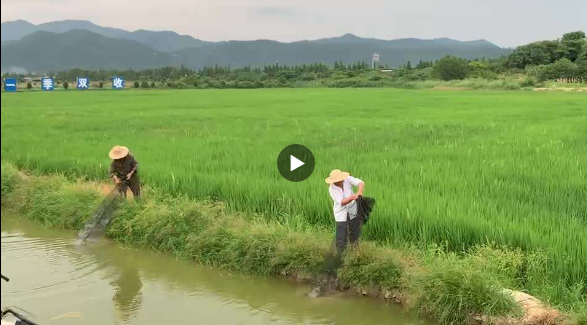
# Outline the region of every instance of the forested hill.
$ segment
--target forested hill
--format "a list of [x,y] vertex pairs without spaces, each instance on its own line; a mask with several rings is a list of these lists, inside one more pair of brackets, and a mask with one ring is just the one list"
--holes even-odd
[[398,66],[410,61],[414,62],[436,60],[448,54],[470,59],[486,57],[491,58],[499,57],[511,52],[484,41],[474,42],[468,42],[436,40],[426,40],[412,39],[388,41],[365,39],[354,36],[344,36],[327,40],[282,43],[268,40],[246,41],[233,41],[209,45],[193,49],[186,49],[174,53],[175,59],[191,67],[212,66],[216,64],[238,67],[247,65],[260,66],[276,63],[290,65],[319,62],[332,65],[337,61],[341,61],[347,64],[354,62],[363,61],[369,62],[372,54],[376,52],[380,54],[380,62],[382,66]]
[[15,69],[33,72],[42,72],[69,69],[73,67],[85,67],[89,69],[99,69],[108,67],[117,68],[129,68],[140,69],[171,64],[169,54],[159,53],[147,45],[133,41],[106,37],[92,32],[80,30],[73,30],[61,34],[46,32],[36,32],[18,41],[13,41],[2,46],[1,61],[3,71]]
[[160,32],[142,30],[131,32],[114,28],[102,27],[86,21],[65,21],[34,25],[24,21],[2,23],[2,70],[41,72],[78,68],[91,69],[114,69],[129,68],[138,69],[171,65],[176,66],[184,65],[195,69],[213,65],[237,67],[249,66],[261,66],[278,63],[289,65],[319,62],[332,65],[337,61],[348,63],[360,61],[369,61],[372,53],[379,52],[382,66],[398,66],[410,61],[414,62],[435,60],[446,55],[454,55],[465,58],[493,58],[508,54],[511,50],[501,48],[485,40],[471,41],[459,41],[445,38],[429,40],[413,39],[383,40],[359,37],[349,34],[333,38],[285,43],[269,40],[208,42],[170,31]]
[[57,33],[64,33],[73,30],[84,30],[108,37],[132,40],[145,44],[159,51],[170,52],[188,48],[192,48],[211,43],[186,35],[181,35],[172,31],[150,31],[146,30],[128,31],[121,29],[100,26],[88,21],[78,20],[68,20],[51,22],[35,25],[23,20],[19,20],[2,23],[1,34],[2,41],[17,41],[36,32],[41,31]]

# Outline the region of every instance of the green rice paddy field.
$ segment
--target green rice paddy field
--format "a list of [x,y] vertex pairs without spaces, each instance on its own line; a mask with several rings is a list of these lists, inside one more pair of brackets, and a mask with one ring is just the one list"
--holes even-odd
[[[67,91],[1,94],[1,160],[13,162],[19,167],[42,173],[60,172],[73,177],[106,178],[109,164],[107,153],[114,144],[128,145],[140,164],[140,176],[150,186],[158,190],[200,198],[211,197],[225,201],[232,209],[265,214],[270,218],[322,227],[332,226],[331,203],[324,180],[332,168],[345,169],[366,182],[366,195],[377,198],[378,206],[364,233],[367,239],[399,245],[407,244],[425,247],[436,242],[458,252],[477,244],[505,245],[530,251],[543,249],[549,257],[549,273],[544,275],[549,282],[569,288],[579,288],[586,295],[587,269],[587,95],[578,93],[501,92],[376,89],[273,89],[269,90],[127,91]],[[276,166],[277,154],[286,146],[295,143],[303,144],[312,150],[316,158],[315,173],[303,183],[291,183],[281,177]]]

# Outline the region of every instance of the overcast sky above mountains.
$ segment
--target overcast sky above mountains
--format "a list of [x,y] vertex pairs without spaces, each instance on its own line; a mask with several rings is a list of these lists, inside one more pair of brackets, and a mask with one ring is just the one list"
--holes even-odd
[[382,0],[349,1],[345,0],[208,0],[105,0],[95,1],[73,0],[1,0],[1,22],[24,19],[36,24],[67,19],[86,19],[103,26],[111,26],[129,30],[147,29],[152,30],[171,30],[200,39],[212,41],[234,40],[271,39],[282,41],[291,41],[322,38],[351,33],[366,37],[393,39],[410,37],[425,38],[436,38],[447,37],[463,40],[487,39],[503,47],[511,47],[542,39],[555,39],[566,32],[574,30],[587,30],[587,0],[412,0],[408,1]]

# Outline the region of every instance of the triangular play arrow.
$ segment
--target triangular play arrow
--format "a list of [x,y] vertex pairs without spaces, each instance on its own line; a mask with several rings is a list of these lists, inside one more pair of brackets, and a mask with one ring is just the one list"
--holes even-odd
[[290,155],[290,171],[293,171],[298,168],[304,165],[305,163],[298,159],[292,155]]

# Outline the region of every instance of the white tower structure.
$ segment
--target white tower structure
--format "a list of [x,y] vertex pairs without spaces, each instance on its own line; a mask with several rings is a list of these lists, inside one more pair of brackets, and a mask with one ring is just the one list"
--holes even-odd
[[375,69],[379,64],[379,52],[378,54],[377,52],[372,55],[372,69]]

